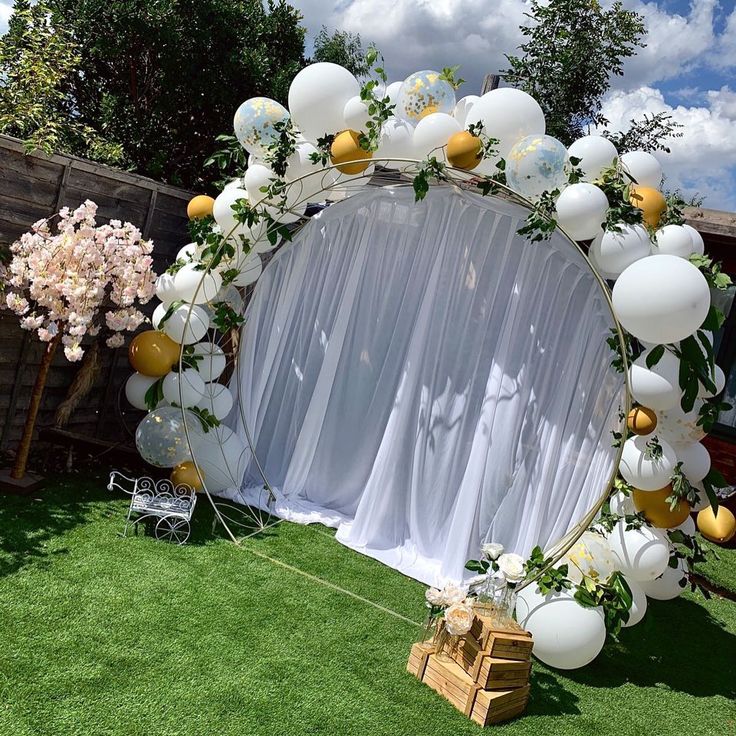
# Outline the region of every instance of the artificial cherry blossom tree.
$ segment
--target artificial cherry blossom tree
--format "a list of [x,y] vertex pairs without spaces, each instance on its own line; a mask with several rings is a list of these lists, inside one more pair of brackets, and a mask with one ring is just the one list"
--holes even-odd
[[86,335],[95,336],[104,328],[113,333],[105,340],[110,348],[124,345],[123,332],[135,330],[146,318],[136,307],[136,303],[146,303],[154,294],[156,276],[152,269],[152,242],[143,240],[140,230],[131,224],[113,220],[104,225],[96,225],[97,205],[88,199],[74,211],[64,208],[59,212],[55,230],[50,220],[41,220],[11,246],[12,259],[8,267],[6,305],[19,316],[22,329],[35,331],[39,339],[47,344],[32,393],[22,437],[11,474],[17,480],[24,476],[35,424],[49,369],[58,346],[62,345],[67,361],[79,361],[84,353],[82,342]]

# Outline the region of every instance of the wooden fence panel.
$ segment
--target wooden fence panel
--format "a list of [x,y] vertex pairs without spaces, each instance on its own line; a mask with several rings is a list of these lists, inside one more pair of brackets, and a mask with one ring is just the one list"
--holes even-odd
[[[165,269],[180,248],[189,241],[186,224],[186,204],[193,194],[188,191],[71,156],[61,155],[26,154],[20,141],[0,134],[0,245],[9,245],[29,229],[35,221],[52,215],[62,206],[76,207],[87,198],[99,204],[98,222],[114,219],[132,222],[154,241],[154,268],[159,272]],[[37,339],[20,329],[17,317],[0,305],[0,450],[12,447],[19,439],[43,348]],[[100,369],[94,387],[72,415],[66,429],[99,438],[126,441],[130,437],[119,420],[116,403],[119,391],[130,372],[126,357],[126,348],[115,350],[103,347],[101,351]],[[38,428],[52,425],[54,412],[63,398],[80,365],[67,363],[61,352],[54,359],[37,424]],[[129,407],[122,407],[134,425],[136,412]],[[153,304],[143,310],[150,314]]]

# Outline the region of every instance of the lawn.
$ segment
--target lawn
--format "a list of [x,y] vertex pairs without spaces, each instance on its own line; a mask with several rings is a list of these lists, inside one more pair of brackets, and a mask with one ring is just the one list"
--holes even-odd
[[[253,734],[415,735],[478,734],[482,731],[404,671],[406,660],[423,616],[423,586],[336,543],[330,530],[283,523],[237,546],[210,533],[211,510],[200,505],[192,543],[182,548],[143,537],[119,538],[127,501],[104,490],[105,481],[61,477],[37,500],[0,498],[0,734],[10,736],[50,735],[57,736],[223,736]],[[526,716],[495,729],[505,736],[583,735],[736,734],[735,676],[736,648],[736,604],[719,598],[706,602],[688,593],[675,602],[652,603],[643,624],[624,632],[619,645],[610,645],[588,669],[564,674],[533,664],[531,701]],[[714,567],[721,584],[733,580],[734,554],[726,553]]]

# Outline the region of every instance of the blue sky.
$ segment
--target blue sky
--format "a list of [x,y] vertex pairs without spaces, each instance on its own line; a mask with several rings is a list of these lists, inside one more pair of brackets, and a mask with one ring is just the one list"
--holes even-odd
[[[627,63],[624,77],[616,79],[603,108],[614,129],[625,127],[629,119],[641,117],[645,112],[667,111],[686,126],[683,137],[671,142],[672,154],[661,156],[669,188],[679,187],[687,194],[705,195],[705,206],[736,211],[736,0],[624,0],[624,5],[643,14],[647,27],[647,47]],[[373,41],[383,52],[390,77],[398,81],[416,70],[461,64],[461,75],[469,81],[459,94],[476,94],[483,75],[505,67],[504,53],[512,53],[521,40],[519,26],[528,7],[528,0],[291,0],[302,12],[311,38],[324,25],[360,33],[364,42]],[[0,30],[5,27],[12,2],[0,0]],[[600,0],[605,6],[613,0]]]

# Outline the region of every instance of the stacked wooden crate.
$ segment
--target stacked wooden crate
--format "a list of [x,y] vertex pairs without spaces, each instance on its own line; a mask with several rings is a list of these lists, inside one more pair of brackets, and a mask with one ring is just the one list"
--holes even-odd
[[445,645],[439,659],[432,643],[417,643],[412,648],[407,667],[408,671],[447,699],[467,716],[482,726],[510,719],[522,713],[528,701],[533,641],[531,635],[513,622],[500,626],[492,618],[476,615],[469,633]]

